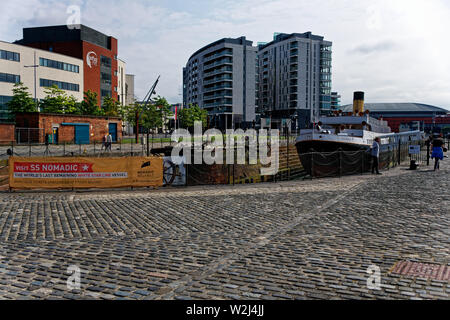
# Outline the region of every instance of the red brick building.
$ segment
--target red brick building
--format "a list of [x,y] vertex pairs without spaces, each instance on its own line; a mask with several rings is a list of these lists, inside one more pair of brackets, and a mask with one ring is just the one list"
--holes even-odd
[[14,139],[15,126],[14,124],[6,123],[0,123],[0,144],[10,144]]
[[54,52],[74,57],[84,61],[84,91],[92,90],[98,94],[98,102],[101,106],[104,98],[108,95],[118,101],[118,40],[83,25],[80,25],[73,29],[69,29],[66,25],[58,26],[27,28],[23,28],[23,39],[16,42],[16,43],[36,48]]
[[24,131],[28,128],[31,133],[23,134],[23,137],[16,137],[19,143],[29,139],[35,143],[45,143],[45,136],[49,136],[50,143],[57,144],[66,143],[87,144],[95,142],[101,142],[106,133],[111,133],[114,142],[122,140],[122,122],[121,118],[111,117],[85,116],[57,114],[31,113],[22,113],[16,115],[16,128],[21,128],[20,131]]

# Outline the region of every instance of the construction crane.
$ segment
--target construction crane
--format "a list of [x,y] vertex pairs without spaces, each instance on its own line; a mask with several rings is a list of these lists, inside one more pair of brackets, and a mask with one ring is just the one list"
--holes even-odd
[[[146,95],[143,100],[144,104],[139,113],[139,110],[136,110],[136,142],[138,145],[139,141],[139,120],[142,116],[142,115],[147,109],[147,107],[151,99],[151,98],[156,92],[155,90],[160,78],[160,74],[157,79],[149,91]],[[147,134],[149,134],[148,131]]]

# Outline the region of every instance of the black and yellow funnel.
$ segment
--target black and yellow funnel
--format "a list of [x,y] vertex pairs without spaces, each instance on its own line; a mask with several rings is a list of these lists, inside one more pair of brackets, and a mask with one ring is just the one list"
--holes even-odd
[[359,115],[360,113],[364,113],[364,92],[358,91],[359,92],[354,92],[353,112],[354,115]]

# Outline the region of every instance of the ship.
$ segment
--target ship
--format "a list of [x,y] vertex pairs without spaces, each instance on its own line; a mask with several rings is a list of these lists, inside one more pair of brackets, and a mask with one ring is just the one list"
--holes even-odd
[[[364,92],[359,91],[354,93],[353,113],[347,113],[337,112],[332,116],[328,116],[320,117],[319,121],[313,124],[313,128],[300,130],[300,134],[296,140],[296,146],[300,159],[305,170],[313,175],[313,167],[316,163],[313,154],[316,154],[316,160],[318,159],[317,155],[325,155],[344,151],[343,154],[350,155],[354,153],[356,158],[353,165],[343,166],[336,157],[336,161],[332,161],[328,164],[323,164],[322,172],[337,172],[336,166],[340,166],[340,170],[339,174],[348,174],[360,169],[354,169],[360,167],[362,171],[366,171],[369,166],[364,166],[364,161],[370,161],[370,150],[376,137],[381,138],[380,153],[380,157],[391,151],[400,144],[423,140],[423,134],[420,130],[397,133],[393,133],[390,128],[387,121],[371,117],[369,110],[364,111]],[[363,153],[363,157],[358,155]]]

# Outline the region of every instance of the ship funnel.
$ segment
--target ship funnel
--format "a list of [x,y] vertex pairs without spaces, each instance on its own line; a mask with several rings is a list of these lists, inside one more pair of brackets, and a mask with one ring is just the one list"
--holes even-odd
[[361,92],[359,91],[354,93],[353,113],[355,115],[359,115],[360,113],[364,113],[364,92]]

